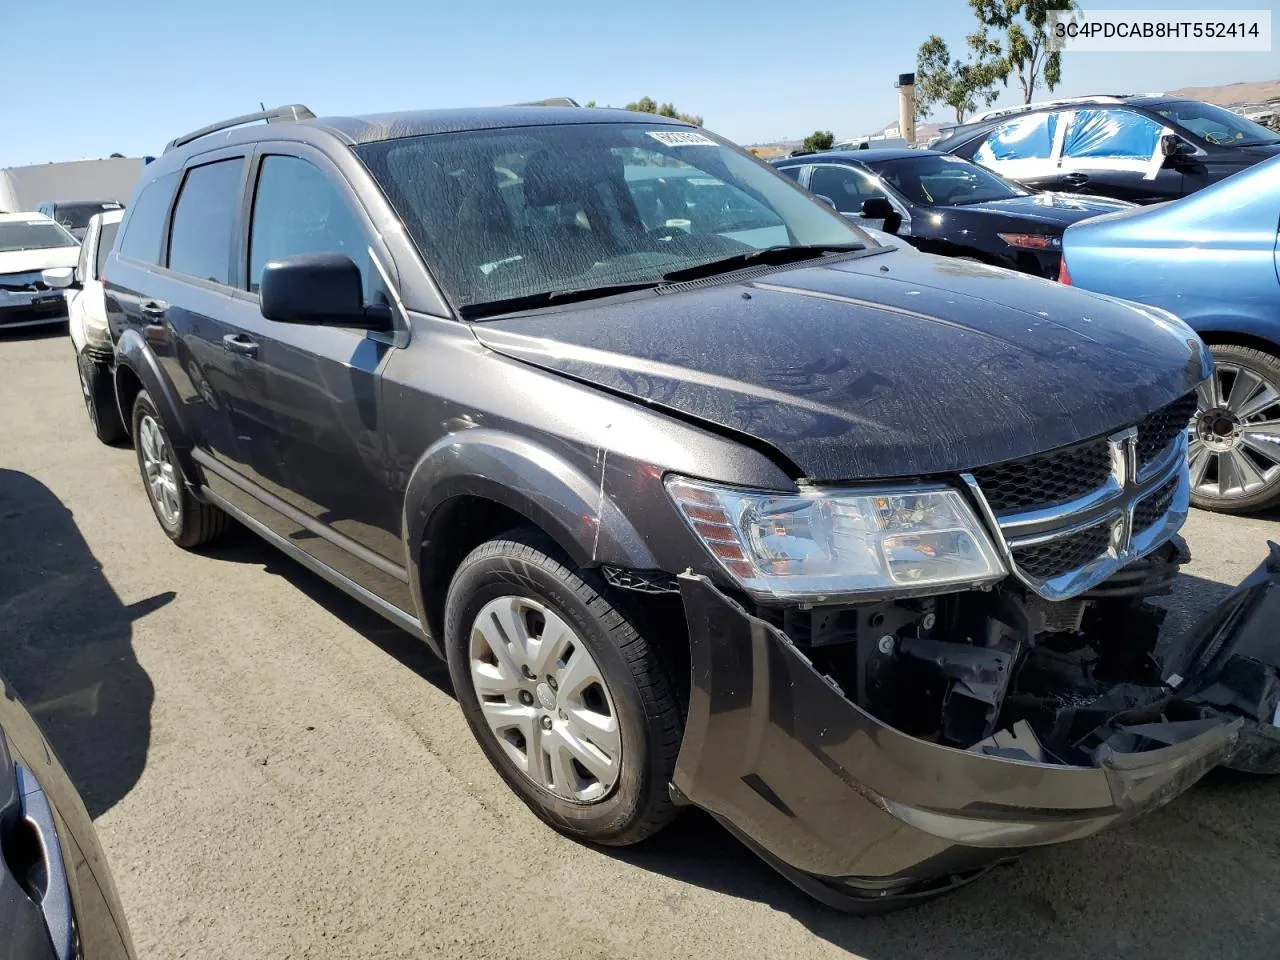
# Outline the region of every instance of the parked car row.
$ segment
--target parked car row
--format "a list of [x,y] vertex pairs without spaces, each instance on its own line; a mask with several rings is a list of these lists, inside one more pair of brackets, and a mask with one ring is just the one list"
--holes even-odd
[[1087,835],[1168,801],[1216,765],[1280,771],[1267,690],[1280,679],[1280,647],[1261,627],[1280,614],[1280,559],[1260,567],[1218,612],[1181,640],[1156,649],[1160,612],[1146,600],[1169,590],[1188,554],[1178,535],[1192,495],[1187,428],[1201,394],[1221,387],[1202,341],[1172,313],[989,267],[997,262],[1046,277],[1077,269],[1071,222],[1128,205],[1037,193],[938,152],[863,151],[792,158],[776,172],[710,132],[649,114],[532,106],[320,119],[301,106],[235,119],[179,137],[146,172],[128,209],[91,225],[76,271],[51,270],[49,282],[69,285],[82,384],[99,438],[128,434],[159,529],[183,549],[212,542],[233,518],[420,639],[448,662],[459,703],[485,757],[538,817],[570,836],[614,846],[653,835],[686,804],[705,808],[802,889],[843,909],[878,910],[942,894],[1023,849]]

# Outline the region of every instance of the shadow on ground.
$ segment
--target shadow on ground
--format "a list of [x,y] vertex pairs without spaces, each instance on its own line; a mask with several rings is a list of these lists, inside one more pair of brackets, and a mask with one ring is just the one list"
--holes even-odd
[[27,474],[0,468],[0,669],[33,713],[95,819],[122,799],[139,779],[145,763],[150,737],[150,712],[154,696],[153,684],[137,661],[131,643],[133,622],[174,599],[169,591],[129,605],[122,604],[81,535],[72,514],[48,488]]
[[268,573],[283,578],[312,601],[321,605],[378,648],[441,690],[453,695],[447,667],[421,640],[391,623],[238,524],[232,524],[225,535],[201,551],[208,557],[220,560],[261,566]]

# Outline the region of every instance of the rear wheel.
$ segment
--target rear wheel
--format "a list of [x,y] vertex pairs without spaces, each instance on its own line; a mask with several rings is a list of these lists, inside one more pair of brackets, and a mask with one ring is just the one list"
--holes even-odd
[[502,778],[541,819],[569,836],[606,845],[626,845],[646,838],[666,823],[675,813],[668,791],[683,728],[679,706],[660,656],[608,597],[608,588],[589,572],[570,569],[553,544],[536,532],[519,530],[479,547],[461,562],[448,591],[445,615],[445,639],[451,678],[466,719],[485,754]]
[[1210,346],[1215,360],[1214,375],[1199,389],[1197,414],[1190,428],[1189,445],[1192,503],[1200,508],[1237,514],[1265,509],[1280,502],[1280,357],[1248,347],[1223,344]]
[[97,438],[104,444],[116,444],[123,440],[127,434],[117,403],[113,380],[108,364],[92,359],[81,351],[77,356],[77,365],[82,392],[90,424]]
[[192,548],[211,541],[223,532],[229,519],[217,506],[197,500],[188,490],[180,468],[175,458],[172,444],[149,394],[143,389],[135,399],[132,418],[134,443],[141,474],[155,516],[166,534],[178,546]]

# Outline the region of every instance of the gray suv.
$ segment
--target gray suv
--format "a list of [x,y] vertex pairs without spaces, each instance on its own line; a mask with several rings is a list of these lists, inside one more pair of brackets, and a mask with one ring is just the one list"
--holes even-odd
[[458,701],[487,759],[540,818],[573,837],[616,846],[649,837],[686,804],[702,806],[809,893],[847,909],[880,909],[948,891],[1022,849],[1085,835],[1164,803],[1217,764],[1280,768],[1271,725],[1280,656],[1257,626],[1276,614],[1278,570],[1261,567],[1220,614],[1156,658],[1159,611],[1145,600],[1168,590],[1188,554],[1177,533],[1188,512],[1185,429],[1211,362],[1200,340],[1173,316],[985,266],[924,256],[856,227],[755,158],[702,129],[652,115],[565,106],[524,106],[319,119],[300,106],[234,119],[180,137],[145,171],[105,270],[116,395],[159,526],[182,548],[210,542],[233,518],[416,636],[448,662]]

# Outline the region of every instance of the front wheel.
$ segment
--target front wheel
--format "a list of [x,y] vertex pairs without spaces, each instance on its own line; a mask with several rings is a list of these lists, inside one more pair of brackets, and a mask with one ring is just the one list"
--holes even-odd
[[1199,388],[1197,413],[1190,429],[1189,445],[1192,503],[1199,508],[1236,514],[1263,510],[1280,503],[1280,358],[1272,354],[1239,345],[1222,344],[1209,347],[1216,363],[1213,375]]
[[550,541],[533,531],[518,531],[482,545],[462,561],[450,585],[445,609],[445,641],[452,683],[470,728],[493,767],[538,817],[569,836],[605,845],[619,846],[634,843],[654,833],[676,814],[668,790],[682,733],[681,712],[666,671],[657,653],[607,596],[607,587],[588,572],[570,570]]

